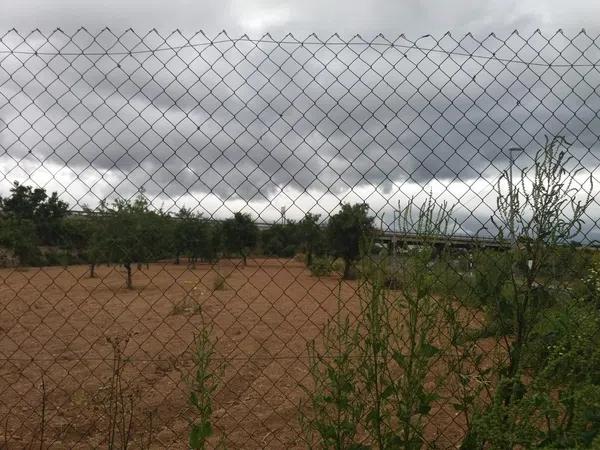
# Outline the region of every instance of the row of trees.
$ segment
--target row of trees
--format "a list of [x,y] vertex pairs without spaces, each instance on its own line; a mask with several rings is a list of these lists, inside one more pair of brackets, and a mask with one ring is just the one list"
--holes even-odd
[[249,214],[238,212],[224,221],[212,220],[183,207],[175,216],[153,209],[143,194],[131,201],[118,199],[111,203],[103,201],[95,211],[89,210],[83,215],[69,214],[69,205],[59,199],[56,193],[48,195],[43,188],[34,188],[15,183],[6,198],[0,198],[0,245],[11,250],[22,265],[86,263],[90,265],[90,275],[94,276],[96,264],[105,263],[122,264],[127,273],[127,284],[130,288],[132,266],[172,257],[178,265],[183,257],[192,265],[199,261],[215,261],[221,257],[239,256],[245,265],[250,254],[283,257],[292,257],[299,253],[305,254],[307,265],[311,265],[315,256],[329,255],[344,260],[344,277],[348,276],[353,262],[358,258],[361,239],[373,231],[373,218],[368,215],[368,204],[343,204],[337,214],[331,216],[327,224],[322,223],[319,215],[308,213],[298,222],[292,221],[282,224],[275,224],[261,231]]

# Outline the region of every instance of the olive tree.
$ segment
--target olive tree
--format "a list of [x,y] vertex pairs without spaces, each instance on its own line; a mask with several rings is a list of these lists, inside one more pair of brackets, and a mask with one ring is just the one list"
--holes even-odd
[[309,268],[312,264],[314,254],[318,252],[321,248],[323,243],[323,232],[319,223],[320,215],[310,213],[306,213],[302,219],[298,224],[299,233],[301,244],[306,255],[306,263]]
[[162,213],[150,210],[148,202],[144,196],[140,195],[133,201],[117,199],[111,206],[102,201],[97,217],[99,228],[92,245],[102,253],[108,261],[123,265],[126,271],[126,288],[132,288],[132,264],[137,263],[147,263],[166,254],[164,235],[166,218]]
[[367,203],[361,204],[342,204],[340,211],[331,217],[327,226],[327,233],[328,243],[333,256],[342,258],[344,262],[343,279],[349,278],[351,266],[357,260],[360,255],[361,242],[369,237],[373,232],[373,227],[374,217],[369,217],[368,213],[369,207]]
[[258,238],[258,228],[248,213],[235,212],[234,217],[223,222],[222,229],[225,249],[229,252],[239,254],[243,261],[244,267],[247,263],[248,252],[256,246]]

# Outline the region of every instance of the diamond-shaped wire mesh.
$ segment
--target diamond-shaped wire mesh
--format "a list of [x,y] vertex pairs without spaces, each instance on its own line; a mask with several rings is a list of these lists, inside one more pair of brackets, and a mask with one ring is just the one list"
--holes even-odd
[[[587,263],[552,259],[552,271],[529,281],[530,289],[546,286],[572,296],[593,265],[600,206],[588,181],[598,181],[600,124],[599,37],[564,33],[476,37],[451,35],[370,39],[309,36],[304,39],[216,35],[79,29],[73,33],[10,30],[0,36],[0,301],[0,442],[4,448],[98,448],[186,448],[198,412],[189,399],[198,363],[195,336],[208,328],[215,347],[209,372],[220,383],[212,394],[210,448],[307,448],[309,439],[301,418],[311,389],[317,390],[310,341],[332,361],[339,356],[322,333],[340,308],[349,314],[352,329],[361,330],[365,319],[364,299],[374,288],[363,261],[392,256],[389,271],[408,277],[417,267],[437,289],[425,291],[428,298],[445,305],[428,328],[431,333],[422,382],[430,396],[403,424],[399,414],[385,423],[406,440],[390,441],[385,448],[454,448],[474,437],[468,416],[494,403],[496,382],[488,367],[510,367],[518,339],[512,329],[490,327],[494,308],[465,300],[482,254],[498,257],[520,251],[501,227],[501,202],[515,185],[523,195],[535,182],[536,152],[557,135],[566,138],[564,166],[576,197],[592,196],[568,241],[584,248]],[[402,209],[428,200],[452,206],[453,229],[435,236],[402,228]],[[344,256],[358,241],[351,226],[335,233],[330,225],[343,204],[368,204],[370,247],[344,265]],[[459,367],[450,349],[467,352],[465,343],[440,351],[450,340],[449,305],[465,330],[479,330],[470,362]],[[373,416],[363,412],[355,421],[357,442],[380,449],[372,432]],[[428,246],[435,251],[421,267],[401,262]],[[399,310],[398,329],[429,326],[423,322],[410,322],[409,306]],[[408,379],[403,355],[394,354],[396,380]],[[479,390],[460,381],[474,376],[473,361],[485,368],[478,373]],[[470,404],[481,403],[472,411],[459,402],[461,388],[473,393]],[[406,299],[413,295],[386,278],[387,290]],[[512,213],[526,217],[534,207],[523,198]],[[520,437],[496,448],[525,448],[532,442]],[[442,259],[453,270],[439,271]],[[585,425],[595,433],[600,424]]]

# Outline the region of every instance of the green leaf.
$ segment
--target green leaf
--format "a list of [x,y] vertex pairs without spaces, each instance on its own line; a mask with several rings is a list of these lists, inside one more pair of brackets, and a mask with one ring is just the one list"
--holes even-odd
[[428,414],[431,409],[431,407],[430,403],[425,401],[421,401],[419,405],[418,404],[417,412],[422,415]]
[[400,366],[404,366],[406,359],[406,358],[402,353],[398,351],[394,351],[392,355],[393,358],[395,362],[397,362]]
[[191,392],[190,395],[190,401],[194,406],[198,407],[198,400],[197,395],[195,392]]
[[205,442],[208,437],[212,434],[212,427],[210,422],[206,421],[199,424],[193,424],[189,439],[190,447],[194,449],[200,449],[204,448]]
[[438,394],[432,393],[421,393],[419,396],[419,404],[417,410],[418,413],[423,415],[428,414],[431,409],[431,403],[439,398]]
[[371,447],[367,446],[363,444],[357,443],[352,443],[348,448],[348,450],[371,450]]
[[467,411],[467,407],[465,405],[458,403],[451,403],[451,405],[456,411],[463,412]]
[[198,425],[194,424],[190,433],[189,440],[189,442],[190,448],[195,449],[200,449],[202,448],[204,444],[204,440],[202,439],[201,434],[200,428]]
[[424,356],[428,357],[432,357],[439,353],[440,349],[428,343],[424,343],[421,348],[421,350]]
[[392,383],[385,388],[381,394],[381,398],[383,399],[387,399],[389,397],[394,393],[395,387]]

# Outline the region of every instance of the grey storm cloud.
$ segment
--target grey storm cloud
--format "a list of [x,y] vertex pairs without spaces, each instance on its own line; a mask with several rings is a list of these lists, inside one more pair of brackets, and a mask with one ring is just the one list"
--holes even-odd
[[[318,205],[326,216],[339,200],[367,200],[378,208],[393,207],[399,197],[437,184],[444,187],[443,198],[470,205],[470,211],[457,211],[471,231],[481,228],[494,209],[493,187],[501,171],[507,168],[506,150],[514,145],[525,149],[519,162],[526,165],[547,135],[564,134],[573,144],[571,150],[586,168],[598,167],[599,105],[599,71],[592,66],[600,55],[592,40],[598,31],[593,19],[600,10],[595,2],[522,1],[440,2],[347,1],[343,4],[324,1],[280,1],[172,2],[125,0],[83,4],[69,0],[7,2],[0,22],[6,31],[15,26],[20,31],[0,32],[0,189],[15,179],[50,186],[80,205],[112,195],[132,196],[141,188],[155,201],[185,205],[184,197],[203,204],[249,206],[257,214],[276,214],[282,202],[302,212]],[[245,33],[255,40],[236,40]],[[468,193],[455,197],[466,185]]]
[[[301,44],[288,37],[281,43],[233,41],[220,34],[212,45],[205,35],[172,34],[167,40],[154,31],[142,37],[130,31],[118,36],[107,30],[94,35],[82,30],[73,35],[32,33],[23,40],[16,33],[3,37],[3,49],[26,52],[2,55],[0,117],[5,125],[0,134],[4,154],[0,159],[5,167],[30,161],[65,166],[79,178],[113,172],[127,179],[127,185],[172,198],[186,194],[216,194],[220,199],[267,200],[285,188],[340,193],[366,185],[390,192],[400,182],[426,183],[432,179],[469,181],[491,167],[503,167],[505,147],[518,145],[533,153],[546,135],[564,134],[595,155],[600,127],[597,116],[600,100],[596,92],[600,74],[585,68],[570,68],[567,64],[597,59],[598,49],[578,50],[569,37],[512,34],[502,37],[427,37],[415,42],[402,38],[391,44],[384,36],[367,45],[358,38],[345,43],[336,37],[323,46],[316,36]],[[497,58],[532,61],[536,64],[498,62]],[[495,56],[491,59],[472,57],[468,54]],[[544,61],[554,61],[557,66],[549,68]]]

